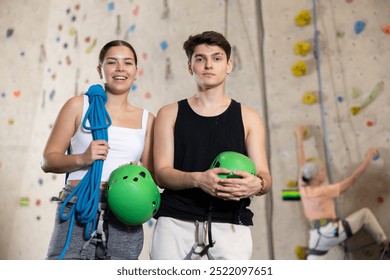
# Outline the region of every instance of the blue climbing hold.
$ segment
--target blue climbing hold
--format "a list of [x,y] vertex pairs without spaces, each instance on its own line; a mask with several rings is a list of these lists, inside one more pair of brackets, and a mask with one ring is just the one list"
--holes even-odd
[[357,34],[361,33],[364,29],[366,24],[364,24],[366,23],[362,21],[358,21],[355,23],[354,30],[355,28],[355,33]]
[[379,153],[373,157],[373,159],[374,161],[379,159],[380,158],[380,154]]

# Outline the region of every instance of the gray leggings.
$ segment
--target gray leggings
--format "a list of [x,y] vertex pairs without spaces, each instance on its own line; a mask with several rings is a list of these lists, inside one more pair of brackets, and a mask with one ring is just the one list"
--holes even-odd
[[[121,223],[110,211],[106,211],[108,226],[107,241],[107,256],[113,260],[136,260],[138,259],[143,247],[144,235],[142,225],[136,226],[131,226]],[[65,255],[64,255],[63,259],[95,259],[96,243],[90,242],[86,247],[84,253],[86,254],[81,254],[81,250],[88,240],[84,240],[84,225],[78,221],[75,221],[72,232],[72,237]],[[59,215],[59,210],[61,206],[62,202],[60,201],[57,208],[54,227],[52,234],[46,259],[58,259],[66,243],[70,223],[70,219],[62,222]],[[69,186],[65,186],[62,191],[61,200],[65,199],[71,192],[74,187]],[[105,190],[100,190],[101,201],[105,202],[106,192]]]

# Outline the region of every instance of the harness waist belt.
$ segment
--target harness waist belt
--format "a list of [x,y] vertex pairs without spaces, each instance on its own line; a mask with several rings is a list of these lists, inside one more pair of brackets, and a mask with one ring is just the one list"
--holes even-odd
[[312,220],[309,224],[311,229],[319,228],[333,222],[337,222],[338,220],[339,219],[326,218],[322,218],[324,219]]
[[328,251],[319,250],[313,249],[309,249],[309,255],[314,255],[321,256],[325,255]]

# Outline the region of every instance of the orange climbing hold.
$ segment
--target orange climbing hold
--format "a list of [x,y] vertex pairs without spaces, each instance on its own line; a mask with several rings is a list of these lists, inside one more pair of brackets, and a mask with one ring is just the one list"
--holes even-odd
[[382,27],[382,30],[385,34],[390,35],[390,25],[386,25]]

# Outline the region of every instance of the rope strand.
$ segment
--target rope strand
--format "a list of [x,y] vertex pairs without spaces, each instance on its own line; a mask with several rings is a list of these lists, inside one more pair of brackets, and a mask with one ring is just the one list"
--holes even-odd
[[[99,204],[99,200],[100,184],[103,167],[103,160],[95,160],[84,177],[63,202],[60,208],[59,213],[61,221],[65,221],[71,218],[69,226],[67,240],[59,259],[62,259],[68,248],[72,235],[75,218],[83,224],[85,225],[84,236],[86,240],[90,239],[93,232],[95,231],[97,223],[97,216]],[[82,122],[83,128],[91,131],[94,140],[103,140],[108,141],[108,127],[112,124],[111,119],[105,107],[107,100],[107,96],[102,86],[98,85],[92,85],[85,94],[89,97],[89,107]],[[65,208],[73,196],[77,198],[76,203],[72,205],[68,213],[64,215]],[[87,127],[87,121],[91,124]]]

